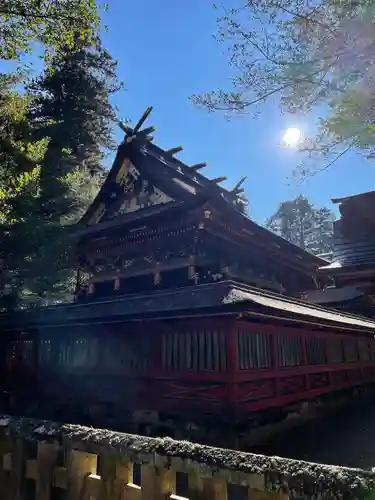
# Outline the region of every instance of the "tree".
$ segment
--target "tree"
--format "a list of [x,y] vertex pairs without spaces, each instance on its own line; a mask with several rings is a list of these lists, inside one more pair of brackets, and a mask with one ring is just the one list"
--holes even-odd
[[[30,139],[37,143],[43,140],[44,150],[38,162],[36,190],[30,198],[20,191],[11,205],[9,217],[13,222],[8,232],[7,245],[19,256],[16,275],[18,283],[12,288],[22,291],[21,298],[44,303],[59,300],[71,291],[74,268],[74,233],[71,226],[81,217],[101,179],[101,164],[106,151],[113,146],[111,135],[115,112],[109,101],[111,94],[119,89],[116,74],[116,64],[97,39],[94,43],[82,43],[80,50],[67,48],[54,56],[43,75],[27,85],[27,94],[29,101],[27,112]],[[20,248],[19,241],[28,243]],[[23,172],[31,167],[25,166]]]
[[111,95],[120,88],[116,75],[116,63],[97,39],[94,44],[84,45],[79,51],[66,48],[63,54],[57,56],[53,59],[51,69],[47,69],[43,76],[28,87],[35,97],[30,110],[30,120],[34,127],[36,138],[48,136],[49,140],[41,167],[37,216],[41,233],[40,237],[44,239],[43,256],[38,249],[32,260],[30,268],[35,292],[43,296],[57,282],[63,283],[74,267],[73,256],[74,244],[70,234],[70,225],[76,223],[87,206],[88,197],[75,188],[87,183],[90,175],[96,176],[101,170],[101,164],[106,150],[113,148],[112,135],[112,126],[115,119],[115,112],[109,101]]
[[314,212],[313,206],[309,203],[307,199],[299,195],[296,199],[281,203],[276,213],[267,221],[266,226],[284,238],[302,248],[306,248],[308,234],[312,227]]
[[[18,239],[19,231],[25,217],[33,207],[33,201],[37,195],[39,172],[39,161],[43,156],[46,144],[44,140],[34,141],[31,137],[30,125],[27,119],[27,112],[30,100],[28,96],[14,90],[14,86],[21,81],[22,74],[1,74],[0,79],[0,112],[2,117],[0,129],[0,290],[1,305],[8,307],[13,305],[22,287],[21,271],[30,241]],[[18,251],[22,247],[22,252]]]
[[[307,141],[301,148],[313,160],[325,158],[325,169],[352,148],[360,148],[369,156],[374,155],[374,131],[375,87],[373,75],[375,67],[375,55],[373,48],[375,37],[373,28],[374,14],[374,2],[369,0],[358,2],[352,0],[311,2],[296,0],[245,0],[242,7],[224,10],[224,15],[218,20],[219,26],[218,41],[228,47],[230,62],[234,72],[231,90],[221,89],[191,98],[197,104],[206,106],[210,111],[218,110],[236,113],[242,113],[252,106],[263,103],[268,99],[279,98],[283,108],[291,112],[306,112],[318,105],[325,105],[328,109],[328,118],[319,121],[319,130],[316,137]],[[311,175],[316,167],[315,161],[305,163],[299,172],[303,175]]]
[[278,209],[266,222],[266,228],[277,234],[292,243],[317,255],[331,252],[333,244],[333,223],[334,217],[332,211],[325,207],[317,209],[304,196],[299,196],[292,200],[286,201],[281,203]]
[[333,249],[333,231],[334,215],[332,211],[326,207],[322,207],[314,210],[312,237],[308,247],[311,252],[317,255],[329,255]]
[[59,49],[67,45],[72,48],[77,40],[95,34],[100,22],[99,13],[99,6],[96,0],[65,0],[61,1],[41,0],[1,0],[0,5],[0,59],[17,59],[22,53],[31,51],[36,42],[40,42],[45,49]]

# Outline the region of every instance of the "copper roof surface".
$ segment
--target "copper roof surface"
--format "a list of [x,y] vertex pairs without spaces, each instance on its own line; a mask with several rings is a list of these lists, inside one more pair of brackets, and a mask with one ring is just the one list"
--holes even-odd
[[341,203],[347,201],[353,201],[358,200],[362,198],[370,198],[374,197],[375,199],[375,190],[371,190],[371,191],[366,192],[339,198],[335,198],[331,199],[332,203],[337,204],[337,203]]
[[3,316],[0,320],[1,329],[25,327],[29,326],[40,327],[111,321],[125,321],[133,319],[166,317],[170,316],[207,314],[207,310],[215,310],[215,314],[228,313],[238,314],[238,307],[234,310],[232,306],[238,305],[243,312],[256,315],[262,309],[263,316],[268,314],[274,318],[285,321],[294,316],[299,317],[293,321],[302,320],[313,323],[318,322],[326,326],[364,328],[375,334],[375,321],[362,317],[340,312],[260,289],[231,281],[213,283],[175,289],[170,289],[129,296],[123,296],[99,301],[42,308],[18,314],[13,317]]

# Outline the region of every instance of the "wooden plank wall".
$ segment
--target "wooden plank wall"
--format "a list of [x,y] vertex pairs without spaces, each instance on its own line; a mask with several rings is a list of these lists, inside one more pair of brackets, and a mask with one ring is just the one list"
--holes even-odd
[[178,500],[185,498],[194,500],[286,500],[290,498],[333,499],[365,498],[370,495],[375,483],[375,473],[307,463],[273,457],[264,457],[228,450],[217,449],[169,439],[156,439],[85,428],[78,426],[60,426],[27,420],[0,417],[0,500],[163,500],[167,499]]

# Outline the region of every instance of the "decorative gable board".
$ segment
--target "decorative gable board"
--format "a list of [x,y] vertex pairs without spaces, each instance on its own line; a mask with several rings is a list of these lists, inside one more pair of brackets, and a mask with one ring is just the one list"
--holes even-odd
[[167,203],[174,200],[152,184],[144,175],[142,175],[140,170],[136,168],[129,158],[126,158],[116,177],[116,184],[120,186],[122,191],[119,197],[121,201],[117,205],[118,209],[107,215],[107,218],[112,218],[123,214],[132,212],[155,205]]
[[[164,204],[175,200],[165,193],[155,185],[143,171],[146,170],[137,168],[128,156],[120,158],[116,158],[114,166],[108,176],[98,195],[86,215],[86,225],[93,225],[105,220],[112,219],[119,215],[136,211],[150,206]],[[115,165],[117,160],[119,166]]]
[[106,180],[96,198],[82,219],[81,224],[91,226],[101,222],[110,221],[118,216],[138,211],[145,208],[175,202],[185,202],[203,193],[207,197],[222,198],[226,205],[228,201],[224,195],[224,190],[170,155],[153,144],[134,140],[121,144],[119,148],[111,170]]

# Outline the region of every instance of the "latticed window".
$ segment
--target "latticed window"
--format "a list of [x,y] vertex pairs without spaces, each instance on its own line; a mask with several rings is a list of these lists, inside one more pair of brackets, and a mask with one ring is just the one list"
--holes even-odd
[[42,340],[39,342],[38,353],[38,361],[39,365],[48,365],[52,363],[52,347],[51,340]]
[[301,347],[301,338],[297,335],[277,335],[277,353],[279,366],[283,367],[292,366],[297,366],[302,364]]
[[135,335],[126,333],[122,336],[107,338],[101,352],[101,362],[110,370],[118,371],[123,369],[136,370],[146,369],[149,365],[150,357],[150,346],[149,339],[143,334]]
[[21,364],[26,365],[33,364],[34,360],[34,340],[16,340],[11,342],[8,351],[7,358],[7,362],[9,369],[16,365]]
[[191,332],[181,332],[165,333],[162,338],[162,368],[175,369],[225,371],[226,369],[226,346],[225,333],[218,331],[193,331]]
[[315,338],[306,338],[306,347],[307,363],[310,365],[318,365],[326,363],[326,359],[325,348],[323,339]]
[[344,362],[342,341],[340,339],[336,339],[332,338],[327,340],[326,348],[327,350],[327,360],[328,364],[333,364],[340,363]]
[[345,361],[350,362],[354,362],[358,360],[357,344],[355,340],[350,339],[346,339],[343,341],[344,353],[344,357]]
[[271,338],[269,334],[249,331],[251,332],[238,332],[237,339],[237,367],[241,370],[269,368],[271,365]]
[[92,368],[96,363],[97,359],[98,343],[96,338],[81,338],[80,339],[64,341],[60,343],[59,356],[58,354],[59,364],[60,364],[66,367],[73,368]]
[[368,342],[364,341],[359,341],[358,343],[359,359],[366,362],[370,361],[370,346]]

